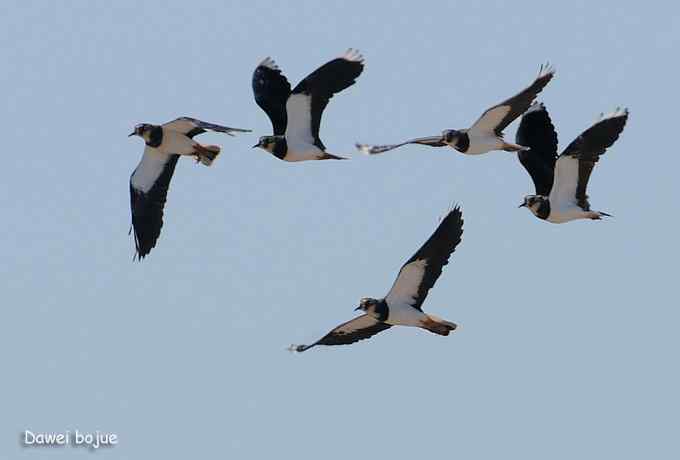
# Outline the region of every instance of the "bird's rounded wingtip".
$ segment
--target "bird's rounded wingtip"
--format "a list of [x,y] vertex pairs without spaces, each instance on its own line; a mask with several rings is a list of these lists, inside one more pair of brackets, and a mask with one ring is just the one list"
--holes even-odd
[[363,64],[364,60],[363,56],[358,50],[353,48],[349,48],[341,57],[341,58],[351,62],[357,62]]
[[617,118],[622,117],[627,118],[629,114],[628,108],[624,107],[617,107],[616,109],[611,112],[604,114],[606,113],[601,113],[596,121],[600,121],[608,119]]
[[366,155],[370,155],[372,154],[370,145],[366,144],[355,143],[355,146],[357,150],[361,153]]
[[310,347],[306,345],[299,345],[291,344],[288,348],[287,346],[287,351],[291,352],[292,353],[300,353],[304,351]]
[[555,75],[556,71],[555,67],[548,61],[547,61],[539,67],[539,74],[537,78],[541,78],[549,75],[552,77]]
[[276,71],[280,70],[280,69],[276,63],[271,57],[267,56],[266,58],[261,61],[258,65],[258,67],[262,66]]
[[544,102],[536,101],[529,108],[525,113],[528,114],[534,112],[545,111],[545,105],[542,103]]

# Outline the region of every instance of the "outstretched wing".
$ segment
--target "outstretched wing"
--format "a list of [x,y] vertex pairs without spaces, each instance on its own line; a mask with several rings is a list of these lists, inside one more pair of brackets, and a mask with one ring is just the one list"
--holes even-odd
[[542,103],[534,103],[523,116],[516,134],[516,143],[530,148],[530,150],[523,150],[518,152],[518,158],[533,180],[537,195],[548,196],[553,185],[555,164],[557,157],[557,134],[547,111]]
[[613,112],[606,115],[602,114],[597,121],[574,140],[559,156],[556,164],[555,185],[550,195],[550,203],[563,203],[574,202],[584,210],[590,210],[587,193],[587,187],[590,176],[595,164],[603,153],[617,140],[624,128],[628,118],[628,110],[618,108]]
[[252,81],[252,87],[256,103],[262,108],[268,116],[272,124],[274,135],[282,135],[285,133],[287,124],[286,103],[291,93],[291,85],[281,71],[273,59],[267,57],[258,65],[253,74]]
[[358,150],[363,153],[371,155],[383,153],[408,144],[416,144],[434,147],[442,147],[447,145],[443,140],[442,135],[438,136],[434,136],[412,139],[398,144],[384,145],[355,144]]
[[378,333],[391,327],[391,325],[380,321],[370,315],[364,314],[338,326],[332,330],[326,335],[311,345],[291,345],[290,349],[293,351],[302,352],[317,345],[345,345],[369,338]]
[[441,221],[437,229],[423,245],[402,267],[395,282],[385,298],[388,305],[409,305],[420,310],[423,302],[442,272],[442,268],[447,264],[451,255],[461,240],[463,229],[463,221],[460,209],[457,205]]
[[313,144],[324,151],[325,147],[319,137],[319,129],[323,112],[332,96],[354,84],[356,79],[362,72],[364,67],[363,58],[356,50],[349,49],[344,55],[325,64],[310,74],[295,87],[286,104],[287,119],[288,123],[285,134],[288,139],[297,139],[303,142]]
[[537,77],[531,85],[516,95],[487,110],[472,126],[469,131],[479,135],[491,135],[502,136],[505,128],[528,109],[536,97],[554,76],[554,69],[547,64],[540,67],[539,73]]
[[167,155],[154,148],[147,146],[139,164],[132,174],[130,180],[130,195],[132,222],[137,260],[143,259],[155,246],[163,224],[163,212],[170,181],[180,155]]
[[192,138],[209,130],[228,134],[233,136],[233,132],[250,132],[252,131],[247,129],[233,128],[219,125],[188,117],[180,117],[170,122],[163,124],[163,128],[185,134],[187,137]]

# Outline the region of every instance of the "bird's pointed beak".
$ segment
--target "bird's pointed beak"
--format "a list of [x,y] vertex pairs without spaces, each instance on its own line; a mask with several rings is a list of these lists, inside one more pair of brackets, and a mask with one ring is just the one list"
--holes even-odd
[[134,131],[127,136],[130,137],[131,137],[135,135],[137,133]]
[[260,143],[254,145],[250,148],[256,148],[260,146]]
[[517,207],[519,208],[525,207],[527,206],[526,202],[524,202]]
[[358,311],[362,309],[360,305],[359,307],[355,308],[354,311]]

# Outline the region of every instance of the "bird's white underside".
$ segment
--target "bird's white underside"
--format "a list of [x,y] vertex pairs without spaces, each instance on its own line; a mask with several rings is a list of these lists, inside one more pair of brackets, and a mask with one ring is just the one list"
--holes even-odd
[[472,125],[468,131],[468,135],[473,136],[482,137],[492,135],[495,137],[495,129],[503,120],[510,111],[512,107],[505,105],[499,106],[487,111]]
[[586,211],[577,205],[576,192],[579,174],[579,159],[568,156],[562,156],[557,159],[555,170],[555,180],[549,196],[550,208],[550,214],[547,220],[553,223],[562,223],[574,220],[588,217],[591,213]]
[[286,104],[286,109],[288,120],[285,134],[287,145],[286,161],[296,161],[315,160],[321,158],[325,153],[314,144],[315,140],[312,134],[311,123],[312,125],[311,106],[312,95],[302,94],[294,94],[289,97]]
[[289,143],[304,143],[313,144],[314,140],[311,129],[311,123],[312,119],[311,114],[311,95],[304,94],[300,93],[291,95],[286,102],[286,109],[288,121],[285,133],[286,138]]
[[377,319],[370,315],[366,314],[359,316],[348,322],[334,329],[334,332],[339,333],[344,333],[346,334],[360,330],[366,329],[373,326],[379,322]]
[[402,268],[394,284],[387,295],[385,299],[389,307],[389,315],[387,323],[395,325],[418,326],[420,325],[425,316],[421,311],[413,307],[418,293],[418,289],[422,281],[425,274],[426,260],[421,259],[410,263]]
[[149,191],[162,172],[165,165],[170,158],[170,155],[165,154],[153,147],[146,146],[141,160],[131,177],[131,184],[135,189],[145,193]]

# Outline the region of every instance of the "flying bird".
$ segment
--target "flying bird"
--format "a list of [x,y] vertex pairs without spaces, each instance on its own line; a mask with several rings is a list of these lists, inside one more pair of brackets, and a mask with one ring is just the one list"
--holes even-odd
[[209,167],[220,152],[220,147],[215,145],[203,145],[193,140],[194,137],[207,131],[215,131],[231,135],[235,132],[250,132],[250,130],[226,127],[187,117],[182,117],[162,125],[142,124],[137,125],[129,136],[139,136],[144,140],[146,145],[141,161],[132,174],[130,180],[130,193],[132,220],[137,261],[143,259],[155,246],[163,224],[163,211],[170,181],[180,155],[194,156],[197,161]]
[[358,150],[367,154],[377,154],[386,152],[408,144],[416,144],[437,147],[449,146],[461,153],[471,155],[477,155],[496,150],[502,150],[512,152],[523,150],[526,146],[509,143],[503,139],[503,130],[530,107],[535,98],[551,80],[554,76],[554,69],[547,64],[540,67],[538,75],[532,84],[518,94],[486,110],[476,122],[469,129],[448,129],[443,131],[441,135],[412,139],[398,144],[382,145],[355,144]]
[[363,58],[357,50],[349,49],[344,55],[328,62],[310,74],[291,91],[291,85],[273,60],[269,56],[259,64],[253,73],[252,86],[256,103],[263,109],[270,119],[273,127],[273,136],[262,136],[254,147],[260,147],[280,159],[291,162],[311,160],[341,159],[345,158],[330,154],[319,137],[319,131],[323,112],[332,96],[351,86],[362,72],[364,67]]
[[361,299],[359,305],[355,310],[362,310],[363,314],[335,328],[322,338],[310,345],[291,345],[290,351],[302,352],[318,345],[341,345],[350,344],[370,337],[395,325],[419,327],[440,335],[446,336],[457,327],[456,324],[422,312],[422,305],[428,293],[442,273],[442,268],[448,264],[449,258],[461,240],[463,229],[463,219],[459,207],[454,207],[441,221],[437,229],[423,245],[402,267],[392,287],[386,296],[380,299],[368,298]]
[[543,104],[535,103],[522,118],[516,136],[516,143],[528,146],[530,150],[518,152],[518,158],[534,181],[536,194],[526,196],[520,207],[527,207],[537,217],[552,223],[563,223],[578,219],[600,220],[604,216],[611,216],[604,212],[591,210],[586,191],[591,173],[600,156],[618,139],[628,119],[628,110],[619,108],[608,114],[601,114],[594,124],[573,140],[561,154],[557,157],[557,135],[548,113]]

